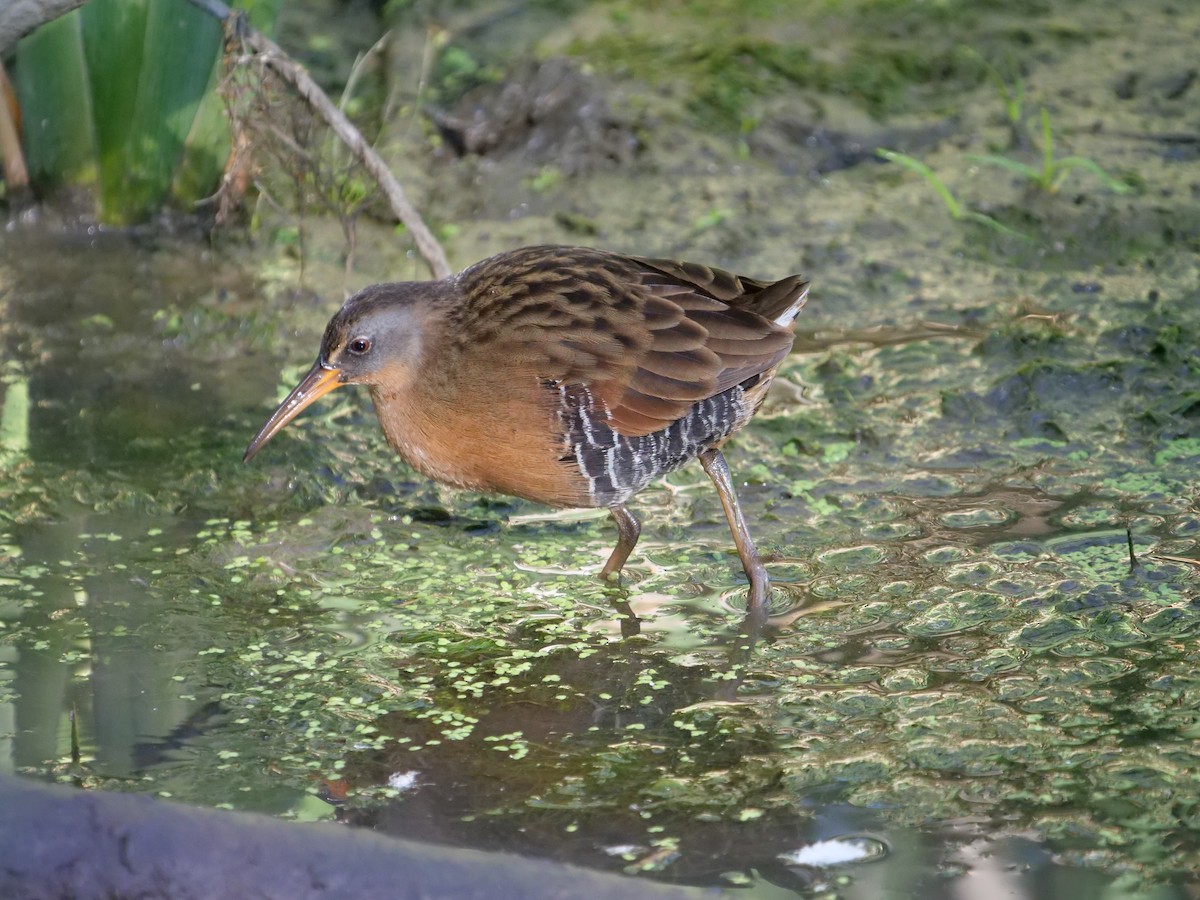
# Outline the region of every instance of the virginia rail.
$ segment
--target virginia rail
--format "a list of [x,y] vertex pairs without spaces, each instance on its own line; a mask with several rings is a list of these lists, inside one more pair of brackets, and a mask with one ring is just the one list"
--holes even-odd
[[607,507],[620,537],[601,574],[605,579],[619,573],[639,538],[641,524],[625,504],[651,481],[697,457],[717,488],[750,588],[751,607],[765,604],[769,581],[741,512],[721,446],[754,416],[794,339],[793,319],[805,302],[808,284],[797,275],[767,283],[692,263],[624,256],[586,248],[539,246],[498,254],[440,281],[370,285],[348,300],[326,327],[317,361],[247,446],[246,461],[301,411],[329,391],[346,384],[367,384],[386,439],[409,464],[430,478],[453,486],[512,495],[556,507]]

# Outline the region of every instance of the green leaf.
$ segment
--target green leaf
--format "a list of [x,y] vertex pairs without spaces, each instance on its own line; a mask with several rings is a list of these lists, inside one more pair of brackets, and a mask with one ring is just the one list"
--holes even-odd
[[142,217],[161,204],[183,155],[184,144],[213,71],[221,41],[220,26],[211,16],[181,0],[159,0],[150,5],[146,21],[145,42],[136,102],[129,128],[127,156],[128,181],[119,197],[105,198],[116,203],[104,206],[118,218],[133,219]]
[[[172,199],[185,209],[192,209],[197,202],[209,197],[219,183],[230,148],[231,134],[223,100],[218,90],[222,69],[218,64],[211,67],[210,79],[184,142],[183,156],[175,172],[170,191]],[[252,25],[266,35],[273,31],[282,0],[243,0],[230,5],[246,10]]]
[[1008,170],[1018,174],[1030,180],[1040,181],[1041,171],[1035,167],[1007,157],[989,154],[985,155],[967,154],[966,158],[975,162]]
[[42,188],[65,181],[87,185],[96,180],[96,146],[86,68],[78,15],[69,15],[46,24],[18,44],[16,72],[20,105],[24,114],[24,143],[31,179]]
[[[173,197],[187,208],[216,189],[228,153],[229,130],[216,89],[222,37],[218,20],[184,0],[93,0],[81,9],[41,28],[18,45],[16,73],[26,125],[25,146],[32,176],[43,189],[60,184],[85,185],[97,182],[100,219],[123,223],[145,218]],[[254,24],[269,32],[282,0],[243,0]]]
[[136,105],[138,85],[143,67],[143,51],[147,4],[146,0],[94,0],[80,10],[78,17],[85,55],[88,88],[90,93],[99,167],[99,198],[102,215],[117,207],[126,181],[128,146],[130,127]]
[[171,199],[185,209],[191,209],[199,201],[212,195],[220,180],[230,148],[231,134],[223,100],[217,89],[221,73],[221,65],[214,65],[208,86],[194,116],[191,128],[185,139],[182,156],[174,174],[170,189]]

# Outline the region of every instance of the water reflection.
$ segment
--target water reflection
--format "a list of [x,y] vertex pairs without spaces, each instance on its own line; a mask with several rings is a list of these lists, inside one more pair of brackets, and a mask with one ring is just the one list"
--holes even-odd
[[[185,730],[206,704],[204,686],[180,680],[208,637],[183,628],[178,606],[152,586],[164,563],[178,548],[149,536],[180,531],[181,519],[155,518],[176,506],[164,486],[178,478],[179,447],[194,445],[197,431],[221,417],[223,391],[212,383],[212,369],[203,356],[182,350],[163,335],[159,313],[175,304],[193,304],[216,283],[203,249],[162,253],[115,235],[45,237],[18,232],[5,237],[12,264],[0,272],[7,313],[3,337],[10,370],[21,374],[7,386],[5,409],[10,430],[21,438],[6,443],[3,465],[10,523],[3,626],[10,639],[0,647],[12,699],[5,706],[6,727],[0,764],[7,771],[37,771],[65,763],[71,752],[70,716],[76,716],[86,771],[117,780],[134,779],[145,766],[145,744]],[[28,401],[19,423],[11,417],[17,385]]]
[[[156,633],[166,625],[146,606],[155,604],[142,585],[117,571],[73,578],[63,571],[62,562],[80,559],[89,521],[97,521],[84,510],[65,512],[60,522],[18,533],[24,565],[55,572],[26,581],[29,599],[7,625],[40,638],[15,645],[11,665],[15,720],[8,770],[40,767],[67,757],[69,733],[63,712],[74,709],[86,727],[82,739],[94,768],[116,778],[130,777],[136,771],[135,748],[148,738],[167,734],[195,710],[196,701],[181,699],[178,684],[171,679],[191,652],[187,647],[169,651]],[[106,516],[103,527],[114,529],[119,523]],[[129,521],[126,531],[139,527]]]

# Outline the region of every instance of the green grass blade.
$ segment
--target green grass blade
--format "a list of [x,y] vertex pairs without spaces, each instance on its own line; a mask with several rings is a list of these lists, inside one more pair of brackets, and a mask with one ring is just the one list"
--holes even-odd
[[1043,188],[1049,189],[1053,180],[1055,166],[1054,155],[1054,142],[1049,113],[1046,108],[1042,106],[1040,115],[1041,119],[1043,144],[1042,148],[1043,154],[1043,167],[1039,182]]
[[1034,240],[1030,235],[1012,228],[985,214],[972,210],[965,210],[962,219],[982,225],[1004,235],[1026,241]]
[[1134,191],[1130,185],[1108,173],[1093,160],[1089,158],[1076,156],[1070,156],[1057,161],[1056,165],[1063,177],[1074,169],[1081,169],[1090,173],[1096,177],[1107,187],[1116,193],[1128,193]]
[[1008,170],[1031,180],[1039,180],[1041,176],[1040,170],[1025,163],[1002,156],[987,154],[983,155],[967,154],[966,158],[975,162]]
[[904,153],[883,148],[878,148],[876,152],[880,157],[908,169],[924,178],[940,196],[953,218],[957,219],[962,216],[962,208],[951,191],[930,167],[919,160]]

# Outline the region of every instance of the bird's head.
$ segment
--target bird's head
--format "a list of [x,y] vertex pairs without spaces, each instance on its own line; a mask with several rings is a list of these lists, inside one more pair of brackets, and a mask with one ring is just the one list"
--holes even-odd
[[250,443],[244,455],[247,462],[275,435],[303,410],[330,391],[347,384],[365,384],[389,393],[403,391],[417,374],[430,308],[430,282],[374,284],[349,299],[327,325],[316,362],[270,417]]

